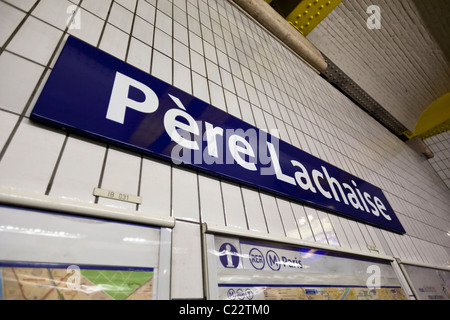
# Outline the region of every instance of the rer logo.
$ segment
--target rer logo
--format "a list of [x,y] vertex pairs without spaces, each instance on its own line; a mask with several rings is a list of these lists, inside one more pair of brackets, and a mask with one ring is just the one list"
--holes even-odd
[[229,243],[223,243],[219,249],[220,253],[220,260],[222,264],[225,268],[237,268],[239,264],[239,257],[237,249],[231,244]]
[[249,258],[250,262],[254,268],[258,270],[262,270],[265,266],[265,261],[264,256],[260,250],[256,248],[252,248],[249,253]]

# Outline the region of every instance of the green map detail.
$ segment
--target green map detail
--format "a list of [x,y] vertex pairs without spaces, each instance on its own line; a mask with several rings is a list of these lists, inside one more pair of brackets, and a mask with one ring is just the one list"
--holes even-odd
[[97,286],[101,287],[102,290],[116,300],[123,300],[133,293],[137,289],[150,279],[153,277],[153,272],[146,272],[111,270],[81,270],[81,274],[91,282]]

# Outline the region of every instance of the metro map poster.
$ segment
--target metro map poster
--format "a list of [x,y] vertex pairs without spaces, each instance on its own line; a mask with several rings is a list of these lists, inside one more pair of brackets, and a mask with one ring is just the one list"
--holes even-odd
[[53,264],[49,265],[40,264],[0,263],[0,300],[7,300],[152,300],[154,291],[154,268],[134,268],[99,266],[70,266]]

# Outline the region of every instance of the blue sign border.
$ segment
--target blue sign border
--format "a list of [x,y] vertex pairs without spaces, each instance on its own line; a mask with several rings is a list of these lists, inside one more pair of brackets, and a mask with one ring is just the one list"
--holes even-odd
[[[227,179],[376,226],[402,234],[405,231],[381,189],[260,130],[255,127],[104,52],[70,35],[30,116],[32,120],[143,154],[169,161],[181,161],[183,166]],[[120,112],[110,115],[119,76],[150,89],[155,107],[144,111],[125,105],[122,118]],[[210,156],[209,161],[204,161],[204,157],[212,152],[203,138],[207,132],[207,125],[223,133],[214,137],[223,139],[215,144],[223,159],[230,159],[238,161],[230,164],[212,161],[217,159]],[[188,137],[175,142],[173,135],[168,134],[166,117],[172,113],[171,125],[178,124],[177,132],[184,127],[197,149],[180,148],[180,141],[187,141]],[[149,97],[136,85],[129,85],[126,99],[142,105]],[[264,162],[250,151],[261,149],[261,140],[270,162]],[[239,139],[232,140],[225,132],[236,132],[237,128],[240,133],[233,135]],[[189,119],[202,125],[196,133]],[[252,132],[256,138],[253,142],[247,132]],[[188,154],[190,161],[185,161]],[[234,152],[231,146],[234,142]]]

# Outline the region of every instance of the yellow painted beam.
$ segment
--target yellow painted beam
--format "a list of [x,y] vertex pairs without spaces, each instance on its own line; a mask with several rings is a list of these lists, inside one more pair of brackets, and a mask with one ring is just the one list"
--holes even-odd
[[297,6],[285,19],[298,30],[302,34],[306,36],[333,10],[343,0],[302,0]]
[[450,130],[450,92],[438,99],[429,106],[422,114],[419,119],[414,132],[414,136],[416,136],[422,139],[425,139],[443,132]]

